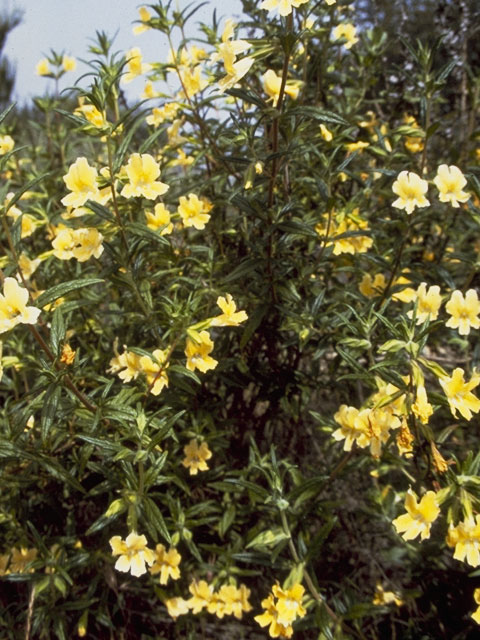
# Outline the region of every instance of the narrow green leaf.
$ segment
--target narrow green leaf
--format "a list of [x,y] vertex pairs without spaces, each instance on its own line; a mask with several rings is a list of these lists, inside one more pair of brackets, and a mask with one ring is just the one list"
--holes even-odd
[[68,282],[61,283],[52,287],[39,296],[35,305],[42,308],[61,297],[64,296],[72,291],[85,287],[92,287],[93,285],[103,283],[104,279],[94,278],[87,278],[87,279],[67,281]]

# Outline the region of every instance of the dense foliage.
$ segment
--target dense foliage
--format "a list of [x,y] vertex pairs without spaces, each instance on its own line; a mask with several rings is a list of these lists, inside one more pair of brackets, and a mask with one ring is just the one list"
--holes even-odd
[[[449,54],[449,45],[462,53],[472,36],[474,5],[451,18],[451,32],[461,23],[460,40],[414,38],[406,27],[400,40],[391,32],[391,11],[375,17],[363,1],[356,12],[350,0],[243,0],[244,18],[240,23],[213,15],[211,24],[196,25],[196,4],[176,11],[173,1],[147,5],[134,15],[136,35],[153,28],[171,44],[169,60],[144,61],[139,47],[121,53],[103,32],[91,47],[88,87],[38,97],[32,110],[5,109],[0,124],[2,239],[0,312],[1,358],[0,630],[3,638],[264,638],[474,638],[480,621],[480,454],[478,450],[480,302],[478,298],[480,195],[477,115],[480,80],[475,74],[475,59]],[[54,51],[36,67],[51,85],[75,70],[75,59]],[[138,103],[126,104],[124,84],[140,76],[147,82]]]

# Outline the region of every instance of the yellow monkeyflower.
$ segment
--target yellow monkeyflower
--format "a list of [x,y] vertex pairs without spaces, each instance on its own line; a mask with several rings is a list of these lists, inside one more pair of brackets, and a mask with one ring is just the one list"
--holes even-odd
[[372,298],[380,294],[385,288],[387,283],[384,275],[380,273],[376,274],[374,278],[368,273],[365,273],[359,285],[359,290],[365,297]]
[[76,68],[77,64],[75,58],[71,57],[67,55],[63,55],[62,62],[62,64],[64,71],[68,72],[69,71],[74,71]]
[[118,373],[119,378],[125,383],[129,382],[137,378],[139,374],[143,371],[140,361],[141,357],[136,354],[125,349],[123,353],[117,355],[109,361],[110,367],[107,371],[110,373]]
[[93,104],[85,103],[84,97],[79,97],[79,106],[75,109],[74,114],[78,115],[82,115],[89,123],[98,128],[101,128],[107,125],[107,121],[104,113],[100,112]]
[[345,148],[347,149],[347,155],[349,155],[354,152],[357,151],[360,153],[366,148],[369,146],[369,143],[364,141],[356,141],[358,142],[349,143],[345,144]]
[[133,27],[132,31],[134,35],[138,35],[152,28],[146,23],[151,19],[151,15],[148,10],[144,7],[140,7],[138,10],[140,20],[142,24],[139,24]]
[[3,286],[3,295],[0,293],[0,333],[4,333],[19,324],[35,324],[41,311],[41,310],[35,307],[27,305],[29,294],[26,288],[20,286],[16,279],[8,276],[4,281]]
[[451,547],[455,547],[454,559],[465,562],[471,566],[476,567],[480,565],[480,514],[477,514],[474,521],[473,516],[468,517],[464,522],[460,522],[455,528],[451,526],[448,532],[446,540],[447,544]]
[[147,547],[147,541],[145,535],[139,535],[135,532],[131,532],[124,541],[118,536],[113,536],[109,541],[112,551],[112,556],[119,556],[115,564],[115,568],[120,571],[125,572],[130,571],[133,576],[137,577],[147,573],[146,564],[150,566],[155,562],[155,555],[153,551]]
[[346,49],[349,49],[355,44],[359,41],[356,35],[356,28],[353,24],[349,23],[342,23],[333,29],[332,35],[335,40],[343,38],[347,41],[344,45]]
[[176,581],[180,576],[180,570],[178,566],[181,560],[181,556],[175,548],[171,547],[168,552],[167,552],[163,544],[157,544],[154,554],[155,554],[154,562],[148,571],[153,575],[160,573],[160,585],[167,585],[169,578]]
[[223,92],[236,84],[250,69],[254,61],[252,57],[246,57],[239,61],[236,61],[236,57],[252,46],[245,40],[233,40],[234,31],[235,25],[232,19],[228,19],[221,37],[222,42],[218,47],[217,52],[211,56],[211,63],[222,59],[227,75],[219,81],[220,92]]
[[185,227],[192,227],[192,226],[198,230],[203,230],[211,217],[209,213],[213,206],[208,200],[204,198],[200,199],[196,194],[191,193],[186,197],[182,195],[179,199],[179,205],[177,211],[180,216]]
[[[262,79],[264,90],[274,102],[276,106],[279,100],[282,81],[282,78],[276,74],[273,70],[269,69],[263,74]],[[299,91],[299,87],[298,83],[290,82],[286,82],[284,89],[284,93],[288,95],[293,99],[297,98]]]
[[0,137],[0,156],[5,154],[11,151],[14,147],[15,143],[13,138],[9,135],[3,135],[1,136]]
[[428,424],[429,418],[433,413],[433,409],[431,405],[428,401],[426,390],[424,385],[419,385],[416,390],[416,402],[412,406],[412,410],[416,416],[420,419],[423,424]]
[[387,605],[393,603],[397,606],[401,607],[404,603],[398,595],[398,594],[392,591],[385,591],[381,583],[377,583],[375,592],[374,597],[372,601],[373,604],[378,606]]
[[160,174],[160,169],[159,165],[150,154],[143,154],[135,153],[131,155],[125,168],[129,181],[122,189],[121,195],[126,198],[143,196],[148,199],[153,200],[162,195],[169,189],[169,186],[156,180]]
[[42,76],[48,75],[50,72],[49,63],[48,59],[44,58],[37,63],[35,70],[37,75]]
[[154,212],[145,212],[148,228],[154,231],[161,229],[160,235],[166,235],[172,233],[173,229],[173,224],[171,221],[171,215],[170,213],[163,203],[157,203],[154,208]]
[[[471,616],[477,624],[480,624],[480,606],[476,608],[475,612],[471,614]],[[475,601],[478,605],[480,605],[480,592],[480,588],[476,588],[473,595]]]
[[137,77],[148,72],[152,69],[152,64],[147,64],[142,62],[142,56],[140,48],[135,47],[126,52],[127,66],[128,71],[122,78],[122,83],[129,83]]
[[29,279],[33,274],[40,264],[42,259],[37,258],[30,260],[26,254],[22,253],[19,257],[18,262],[19,267],[25,279]]
[[272,11],[276,9],[280,16],[285,16],[289,15],[292,11],[293,7],[297,8],[301,5],[309,1],[307,0],[263,0],[260,5],[260,8],[265,10]]
[[228,584],[230,585],[223,584],[216,595],[216,607],[215,614],[221,618],[225,615],[232,615],[238,619],[242,619],[244,612],[249,612],[252,608],[248,600],[251,591],[242,583],[238,589],[236,585]]
[[472,419],[472,414],[480,412],[480,400],[471,392],[480,382],[480,373],[474,371],[469,382],[465,382],[463,369],[455,368],[451,377],[447,376],[439,380],[446,396],[453,416],[456,417],[457,409],[463,417],[467,420]]
[[[10,563],[8,573],[24,573],[28,565],[36,559],[38,552],[36,548],[29,549],[22,547],[18,549],[14,546],[11,551]],[[33,573],[35,569],[29,568],[28,572]]]
[[364,447],[368,445],[368,438],[363,423],[357,421],[359,410],[353,406],[341,405],[335,414],[334,419],[341,427],[332,433],[332,437],[337,441],[344,440],[344,451],[351,451],[354,442],[358,442],[360,447]]
[[[408,150],[413,153],[418,153],[423,151],[424,145],[424,141],[422,137],[418,136],[407,136],[405,139],[404,144],[407,149]],[[420,132],[421,130],[416,120],[413,116],[406,114],[404,117],[404,123],[409,126],[413,129],[418,129]]]
[[440,512],[435,492],[429,490],[421,499],[418,503],[417,497],[413,491],[409,489],[406,494],[405,503],[406,513],[393,520],[393,524],[399,534],[406,540],[411,540],[420,535],[422,540],[430,537],[431,524],[435,521]]
[[206,461],[212,457],[212,454],[208,447],[207,443],[205,441],[198,445],[197,439],[192,439],[184,448],[185,457],[182,461],[183,466],[189,469],[189,475],[197,475],[198,471],[205,471],[209,469]]
[[212,319],[210,326],[237,326],[248,319],[248,316],[244,310],[238,311],[236,309],[236,304],[230,294],[226,294],[226,298],[219,296],[217,299],[217,304],[223,312],[221,315]]
[[182,91],[178,94],[185,99],[190,99],[205,88],[208,84],[208,82],[202,74],[202,66],[199,64],[192,68],[186,67],[177,68],[177,73],[182,86]]
[[287,626],[293,623],[297,617],[303,618],[306,614],[306,610],[302,605],[302,600],[305,589],[300,583],[295,583],[290,589],[284,590],[278,585],[274,585],[272,588],[272,593],[277,599],[276,609],[277,611],[277,622],[285,626]]
[[[417,307],[416,316],[416,325],[425,322],[429,317],[430,321],[437,319],[442,300],[440,293],[440,287],[437,285],[430,286],[427,292],[427,286],[425,282],[422,282],[417,289],[416,294]],[[408,318],[413,318],[413,310],[410,310],[407,314]]]
[[213,587],[203,580],[197,582],[195,579],[189,586],[189,590],[192,596],[187,602],[189,610],[190,608],[193,614],[197,614],[211,603],[214,595],[213,592]]
[[[334,245],[333,254],[338,255],[345,253],[353,254],[366,252],[373,244],[373,239],[367,235],[359,235],[344,237],[340,237],[344,234],[351,231],[369,231],[368,223],[359,216],[359,210],[357,207],[351,214],[351,218],[341,214],[332,216],[331,222],[328,228],[328,236],[326,239],[326,246]],[[321,236],[325,236],[327,232],[327,226],[326,219],[324,216],[324,220],[315,226],[315,231]]]
[[104,250],[102,243],[103,241],[103,235],[95,228],[83,228],[75,230],[67,228],[62,228],[57,233],[52,242],[55,257],[64,260],[75,258],[80,262],[85,262],[93,256],[98,259]]
[[326,142],[330,142],[333,138],[333,134],[332,133],[324,124],[320,124],[320,132],[321,136]]
[[101,196],[97,184],[97,180],[98,174],[97,170],[89,165],[86,157],[79,157],[70,167],[67,174],[63,178],[64,182],[71,193],[61,199],[61,203],[65,206],[70,206],[75,208],[83,206],[89,199],[96,200]]
[[471,328],[477,329],[480,328],[480,319],[478,316],[480,312],[480,302],[476,290],[470,289],[464,294],[459,290],[455,290],[446,305],[446,310],[452,317],[446,322],[446,326],[451,328],[458,329],[460,335],[468,335]]
[[172,618],[176,619],[178,616],[187,614],[189,611],[188,602],[180,597],[174,597],[164,601],[164,603],[167,608],[168,613]]
[[443,164],[438,167],[437,174],[433,181],[439,192],[439,198],[441,202],[450,203],[453,207],[458,208],[460,203],[464,203],[469,199],[470,195],[461,189],[467,184],[467,182],[461,170],[457,167],[453,165],[449,166]]
[[150,392],[154,395],[159,395],[164,387],[168,387],[169,382],[166,370],[170,364],[167,361],[167,351],[157,349],[152,353],[157,362],[148,356],[143,356],[140,358],[139,365],[142,372],[146,377],[147,384],[151,387]]
[[355,420],[355,428],[365,434],[357,439],[357,444],[362,448],[369,446],[371,455],[377,459],[381,454],[382,444],[386,443],[389,439],[391,430],[401,427],[401,420],[386,408],[373,409],[367,408],[360,411]]
[[399,197],[392,203],[394,207],[405,210],[407,214],[411,214],[416,207],[424,207],[429,206],[429,202],[425,196],[428,190],[428,183],[413,172],[401,171],[392,187],[393,192]]
[[179,103],[175,102],[170,102],[161,107],[152,109],[152,114],[146,118],[147,124],[157,127],[161,124],[166,121],[173,121],[175,118],[180,108]]
[[195,340],[191,337],[187,337],[185,352],[187,359],[186,368],[191,371],[193,371],[197,368],[203,373],[216,367],[218,362],[209,355],[214,348],[214,344],[207,331],[202,331],[195,334]]

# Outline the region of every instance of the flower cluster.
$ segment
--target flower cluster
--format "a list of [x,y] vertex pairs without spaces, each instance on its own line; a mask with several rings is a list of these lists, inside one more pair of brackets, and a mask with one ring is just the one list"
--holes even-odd
[[4,554],[0,555],[0,576],[8,575],[14,573],[33,573],[35,569],[31,565],[36,559],[39,551],[35,548],[20,547],[19,549],[13,546],[10,551]]
[[154,350],[151,357],[147,355],[140,356],[135,353],[124,348],[124,352],[115,356],[110,361],[109,373],[117,373],[120,379],[125,383],[135,380],[141,373],[145,376],[149,391],[154,395],[159,395],[164,387],[168,387],[169,382],[166,370],[169,365],[167,358],[167,351],[159,349]]
[[[405,171],[401,171],[392,187],[393,192],[399,197],[392,204],[394,207],[405,210],[407,214],[411,214],[416,208],[428,207],[430,203],[426,196],[428,189],[428,182],[413,172]],[[448,203],[457,208],[468,200],[470,196],[463,189],[467,182],[463,174],[459,168],[453,165],[442,164],[438,167],[436,176],[433,181],[439,192],[439,199],[441,202]]]
[[304,593],[304,588],[301,584],[297,583],[288,589],[283,589],[277,584],[272,587],[272,593],[260,603],[265,610],[263,614],[255,616],[255,619],[261,627],[269,626],[269,634],[271,638],[281,637],[290,638],[293,634],[293,629],[292,624],[298,618],[303,618],[306,614],[306,610],[302,605],[302,601]]
[[218,47],[217,52],[211,56],[211,62],[222,60],[227,75],[219,81],[219,86],[222,93],[232,87],[242,78],[247,74],[254,62],[252,57],[247,56],[237,61],[236,59],[238,55],[243,53],[252,46],[246,41],[242,40],[233,40],[235,25],[232,19],[227,19],[221,38],[221,43]]
[[470,566],[475,567],[480,566],[480,514],[476,514],[475,520],[471,515],[461,522],[456,526],[450,526],[446,540],[447,544],[451,547],[455,547],[454,558],[460,561],[467,562]]
[[333,255],[339,255],[343,253],[353,254],[366,252],[373,244],[373,239],[366,233],[369,229],[367,221],[360,217],[358,208],[356,208],[348,216],[342,213],[338,214],[333,213],[330,218],[325,215],[323,221],[315,226],[315,230],[320,237],[325,237],[325,246],[333,245]]
[[[205,609],[210,613],[222,618],[227,615],[233,615],[236,619],[241,619],[244,613],[249,612],[252,608],[248,600],[251,591],[242,583],[239,588],[234,584],[224,584],[216,592],[212,586],[203,580],[197,581],[195,580],[190,584],[189,589],[191,596],[188,600],[183,600],[184,609],[191,610],[195,615]],[[178,598],[175,606],[179,606]],[[170,616],[172,614],[169,607]]]
[[55,237],[52,241],[53,253],[58,259],[67,260],[74,258],[80,262],[84,262],[92,257],[99,258],[104,249],[102,244],[103,240],[102,234],[95,228],[85,228],[73,229],[65,227],[57,229]]

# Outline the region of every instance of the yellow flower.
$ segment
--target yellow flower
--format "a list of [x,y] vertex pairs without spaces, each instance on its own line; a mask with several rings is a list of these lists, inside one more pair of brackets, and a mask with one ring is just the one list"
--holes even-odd
[[[440,293],[440,288],[437,284],[432,286],[427,290],[427,286],[425,282],[422,282],[417,289],[416,294],[417,305],[416,320],[416,325],[425,322],[429,317],[430,321],[437,319],[442,300]],[[410,310],[407,314],[408,318],[413,318],[413,310]]]
[[[345,253],[353,254],[366,252],[373,244],[373,238],[366,236],[358,235],[346,237],[339,237],[348,232],[355,231],[368,230],[368,223],[358,215],[359,210],[357,207],[349,217],[343,215],[333,216],[328,231],[328,237],[326,240],[326,246],[334,245],[333,254],[338,255]],[[325,220],[315,226],[315,230],[320,236],[324,236],[327,231],[327,225]],[[337,219],[341,220],[337,223]]]
[[428,190],[428,183],[413,172],[401,171],[392,187],[393,192],[399,196],[392,204],[394,207],[405,210],[407,214],[411,214],[416,207],[424,207],[429,206],[429,202],[425,196]]
[[[264,90],[274,102],[276,106],[278,101],[282,82],[282,78],[276,74],[273,70],[269,69],[263,74],[262,79]],[[284,93],[295,99],[297,98],[299,91],[298,83],[286,82],[284,89]]]
[[157,544],[155,551],[155,557],[154,562],[148,571],[153,575],[160,573],[160,585],[166,585],[170,577],[174,580],[180,579],[180,570],[178,566],[181,560],[181,556],[175,548],[171,547],[168,552],[167,552],[163,544]]
[[480,320],[478,316],[480,312],[480,302],[476,290],[470,288],[465,295],[459,290],[455,290],[446,305],[446,310],[452,317],[446,322],[446,326],[454,329],[458,328],[460,335],[468,335],[471,328],[477,329],[480,328]]
[[151,15],[145,7],[141,7],[138,9],[140,21],[143,23],[133,27],[132,31],[134,35],[138,35],[152,28],[146,23],[151,19]]
[[37,64],[35,70],[37,75],[41,76],[48,75],[50,72],[49,63],[47,59],[43,57]]
[[370,452],[372,456],[377,458],[380,456],[382,444],[386,443],[390,436],[390,430],[399,428],[401,425],[399,418],[386,408],[373,409],[367,408],[360,411],[355,420],[355,428],[360,431],[363,431],[363,435],[357,439],[357,444],[362,448],[370,445]]
[[366,148],[369,146],[369,142],[359,141],[345,144],[348,153],[346,154],[348,155],[356,151],[360,153]]
[[0,137],[0,156],[4,155],[10,151],[14,148],[15,143],[12,137],[8,135],[3,135],[1,136]]
[[191,193],[186,197],[182,195],[179,199],[179,205],[177,211],[180,216],[185,227],[192,227],[192,226],[198,230],[203,230],[211,217],[208,212],[212,209],[213,205],[206,199],[201,199],[195,194]]
[[202,74],[202,69],[201,65],[197,65],[192,68],[188,67],[178,68],[177,72],[182,86],[182,90],[179,94],[181,98],[190,99],[205,88],[209,84]]
[[64,71],[68,72],[69,71],[74,71],[76,68],[76,63],[77,65],[75,58],[71,57],[67,55],[64,55],[62,59],[62,64]]
[[433,413],[433,409],[431,405],[428,400],[425,387],[422,385],[418,385],[416,392],[416,402],[412,406],[412,410],[416,416],[420,419],[423,424],[428,424],[429,418]]
[[[11,555],[8,573],[24,573],[28,565],[36,559],[38,552],[39,551],[35,548],[28,549],[23,547],[18,549],[14,546],[11,550]],[[28,572],[33,573],[35,569],[29,568]]]
[[332,35],[335,40],[341,39],[342,38],[346,39],[345,48],[350,49],[353,45],[359,41],[356,35],[356,28],[353,24],[349,23],[342,23],[333,29]]
[[243,612],[249,612],[252,608],[248,600],[251,591],[243,584],[238,588],[234,585],[222,585],[218,592],[217,597],[215,614],[221,618],[225,615],[232,615],[238,619],[242,619],[243,616]]
[[40,309],[27,305],[29,294],[27,290],[19,285],[16,279],[8,276],[4,281],[3,288],[3,295],[0,293],[0,333],[4,333],[21,323],[26,324],[35,324],[41,311]]
[[470,197],[468,193],[461,191],[467,182],[461,170],[457,167],[453,165],[449,166],[442,164],[438,168],[436,177],[434,179],[434,183],[439,191],[439,198],[441,202],[450,203],[453,207],[458,208],[460,203],[466,202]]
[[173,229],[173,224],[171,221],[171,217],[170,213],[163,203],[160,203],[154,206],[154,212],[145,212],[148,228],[154,231],[161,229],[160,234],[162,236],[172,233]]
[[25,279],[29,279],[33,274],[40,264],[42,259],[38,258],[31,260],[28,257],[24,252],[19,257],[18,264],[21,271]]
[[122,189],[121,195],[126,198],[143,196],[145,198],[153,200],[162,195],[169,189],[169,185],[156,181],[160,174],[160,169],[159,165],[150,154],[145,154],[133,153],[130,157],[126,166],[126,171],[129,181]]
[[212,454],[208,447],[207,443],[204,441],[199,446],[196,439],[192,439],[184,448],[185,457],[182,461],[183,466],[189,469],[189,475],[197,475],[198,471],[205,471],[209,469],[206,461],[212,457]]
[[332,133],[324,124],[320,124],[320,132],[321,136],[326,142],[330,142],[333,138],[333,134]]
[[287,626],[293,623],[297,617],[301,618],[306,615],[306,611],[302,604],[302,600],[305,589],[301,584],[297,583],[287,590],[284,590],[277,585],[272,586],[272,593],[278,600],[276,605],[277,615],[277,623]]
[[65,206],[80,207],[86,203],[88,199],[95,200],[101,196],[96,182],[98,174],[96,169],[89,166],[87,159],[84,157],[79,157],[70,167],[68,173],[62,177],[67,187],[71,192],[60,201]]
[[93,256],[99,258],[103,251],[103,235],[95,228],[83,228],[75,230],[67,228],[62,228],[57,233],[52,243],[55,257],[64,260],[75,258],[80,262],[84,262]]
[[472,419],[472,413],[478,413],[480,410],[480,400],[471,392],[480,382],[480,375],[475,369],[469,382],[465,382],[463,369],[455,368],[451,377],[440,378],[440,383],[446,395],[453,416],[456,417],[457,409],[466,420]]
[[[411,287],[404,287],[404,288],[392,294],[392,300],[399,301],[407,303],[415,300],[417,296],[416,290]],[[406,277],[402,275],[394,281],[393,286],[406,285],[411,284],[411,281],[406,278]]]
[[142,371],[140,360],[141,356],[127,350],[126,349],[123,353],[118,355],[110,360],[110,367],[107,371],[110,373],[118,373],[119,378],[125,383],[137,378]]
[[378,606],[387,605],[393,603],[400,607],[404,604],[404,603],[396,593],[391,591],[385,591],[381,583],[377,583],[374,597],[372,603]]
[[248,319],[248,316],[245,311],[236,311],[236,304],[230,294],[227,294],[225,298],[220,295],[217,299],[217,304],[223,312],[223,314],[214,318],[211,322],[209,326],[237,326]]
[[147,80],[144,85],[144,89],[141,95],[141,99],[150,99],[158,97],[160,97],[161,93],[155,90],[153,84],[150,80]]
[[61,359],[60,357],[60,362],[65,364],[68,366],[72,364],[73,364],[75,358],[76,352],[76,351],[72,349],[68,343],[65,343],[62,349]]
[[177,152],[177,157],[169,162],[170,166],[176,166],[187,167],[194,163],[194,158],[190,156],[187,156],[183,150],[179,149]]
[[363,423],[356,422],[359,412],[359,410],[354,407],[345,405],[341,405],[334,416],[335,421],[340,425],[340,428],[333,432],[332,436],[335,440],[339,441],[344,439],[344,451],[350,451],[354,442],[360,441],[359,446],[364,447],[368,445],[368,440]]
[[141,75],[146,73],[152,69],[152,65],[148,64],[142,63],[142,57],[141,50],[137,47],[135,47],[126,52],[126,56],[128,72],[123,76],[122,81],[124,83],[129,83],[137,77]]
[[387,283],[384,275],[379,273],[372,279],[372,277],[369,273],[365,273],[359,285],[359,290],[365,297],[372,298],[380,294],[385,288]]
[[176,619],[178,616],[187,614],[189,610],[188,603],[187,601],[180,597],[173,597],[175,598],[166,599],[164,603],[167,608],[168,613],[172,618]]
[[215,62],[219,60],[223,61],[227,75],[219,81],[220,90],[222,93],[233,86],[248,72],[254,61],[252,57],[247,57],[237,62],[236,56],[244,52],[252,46],[246,41],[242,40],[233,40],[234,31],[235,25],[232,19],[228,19],[221,37],[222,42],[218,47],[217,52],[211,56],[211,62]]
[[77,115],[82,115],[89,123],[98,128],[104,127],[107,123],[105,115],[96,108],[93,104],[85,103],[84,99],[82,96],[79,100],[79,106],[75,109],[74,114]]
[[123,542],[120,536],[113,536],[109,542],[112,548],[112,556],[119,556],[114,567],[119,571],[126,572],[130,571],[133,576],[137,577],[145,574],[147,570],[145,565],[152,565],[155,559],[155,555],[153,551],[147,547],[147,541],[144,535],[138,535],[132,531]]
[[[416,136],[406,136],[404,143],[405,147],[412,153],[418,153],[422,151],[424,147],[424,141],[422,137]],[[405,115],[404,118],[404,123],[415,129],[421,130],[416,120],[413,116]]]
[[[471,616],[477,624],[480,624],[480,606],[476,609],[476,610]],[[476,588],[473,595],[474,597],[475,602],[480,605],[480,594],[480,588]]]
[[203,373],[216,367],[218,362],[209,355],[214,348],[214,344],[207,331],[201,331],[200,333],[196,332],[194,337],[187,337],[185,352],[187,359],[186,368],[191,371],[193,371],[197,368]]
[[275,9],[277,9],[278,14],[282,16],[288,16],[292,11],[292,7],[298,7],[303,4],[309,1],[307,0],[263,0],[260,5],[260,8],[265,10],[272,11]]
[[170,364],[166,361],[167,355],[167,351],[158,350],[153,351],[153,355],[157,362],[148,356],[143,356],[140,358],[139,365],[143,374],[146,376],[147,385],[152,385],[150,392],[154,395],[159,395],[164,387],[168,387],[169,382],[166,370]]
[[153,108],[151,116],[147,116],[146,120],[147,124],[157,127],[161,124],[166,121],[170,121],[174,120],[179,109],[180,105],[176,102],[166,103],[162,108]]
[[446,540],[447,544],[451,547],[455,547],[454,559],[466,562],[473,567],[480,566],[480,514],[476,514],[475,521],[472,516],[461,522],[455,527],[451,526],[448,532]]
[[393,520],[392,524],[405,540],[411,540],[420,535],[422,540],[430,537],[431,524],[435,521],[440,512],[435,492],[427,491],[418,504],[417,498],[413,491],[409,489],[406,495],[405,502],[406,513]]
[[213,596],[213,587],[203,580],[197,582],[195,579],[189,586],[189,590],[192,595],[187,602],[189,610],[190,608],[193,614],[199,613],[202,609],[207,607],[211,603]]

